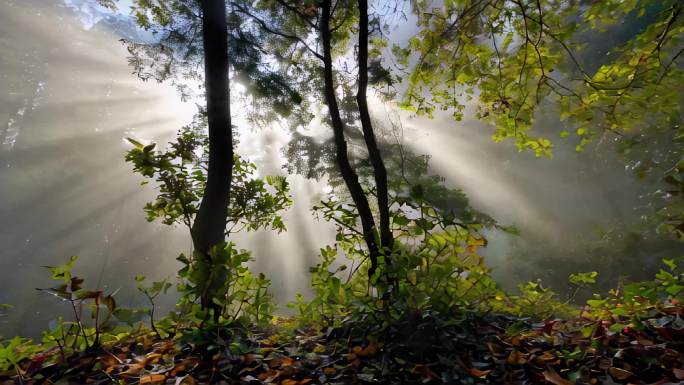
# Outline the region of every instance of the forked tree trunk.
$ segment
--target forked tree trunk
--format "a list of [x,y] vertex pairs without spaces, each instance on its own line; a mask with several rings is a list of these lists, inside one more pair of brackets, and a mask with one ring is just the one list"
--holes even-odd
[[[226,221],[229,202],[233,163],[232,129],[230,113],[228,38],[225,0],[201,0],[202,13],[203,17],[202,28],[205,68],[205,85],[209,138],[209,156],[206,189],[192,227],[192,236],[195,249],[208,259],[211,247],[221,243],[225,240]],[[211,293],[204,293],[201,299],[203,308],[214,308],[217,317],[217,312],[211,301]]]
[[360,114],[360,119],[364,138],[373,170],[377,193],[378,209],[379,207],[381,245],[386,261],[389,262],[389,256],[393,247],[393,236],[390,226],[388,187],[387,171],[376,141],[367,102],[368,72],[368,40],[369,36],[368,27],[369,23],[368,16],[368,0],[358,0],[359,14],[359,31],[358,64],[359,68],[358,81],[358,89],[356,98]]
[[333,129],[336,149],[336,161],[341,174],[359,214],[361,221],[364,240],[368,248],[371,265],[369,276],[376,271],[379,253],[379,249],[375,237],[375,222],[367,198],[359,181],[358,176],[350,164],[344,130],[344,124],[341,118],[335,90],[331,45],[330,19],[331,15],[331,0],[322,0],[322,14],[320,20],[320,29],[323,52],[324,74],[324,91],[325,101],[328,107]]

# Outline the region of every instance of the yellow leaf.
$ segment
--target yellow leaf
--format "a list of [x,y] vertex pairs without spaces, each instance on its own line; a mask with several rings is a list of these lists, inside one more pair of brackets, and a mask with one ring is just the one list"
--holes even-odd
[[166,377],[165,375],[159,374],[155,374],[157,375],[152,375],[146,376],[141,378],[140,383],[141,384],[147,384],[165,381]]

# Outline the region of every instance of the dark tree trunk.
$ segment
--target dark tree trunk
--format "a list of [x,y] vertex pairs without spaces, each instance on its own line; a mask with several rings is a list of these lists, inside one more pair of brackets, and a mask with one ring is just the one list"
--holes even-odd
[[359,214],[361,220],[364,239],[369,250],[369,255],[371,263],[370,276],[374,273],[377,267],[377,262],[379,254],[379,249],[375,239],[375,222],[367,199],[359,180],[358,176],[351,166],[348,156],[347,144],[345,139],[344,128],[340,113],[335,90],[331,46],[330,18],[331,14],[331,0],[322,0],[322,13],[320,21],[320,28],[323,50],[324,74],[324,92],[325,100],[329,110],[333,130],[336,149],[336,161],[346,185]]
[[358,59],[359,70],[358,81],[358,90],[356,98],[360,114],[360,118],[363,134],[371,163],[373,168],[377,192],[377,197],[380,219],[380,224],[379,228],[380,232],[382,249],[386,256],[387,261],[389,261],[388,256],[391,252],[393,247],[393,236],[390,227],[390,221],[387,174],[386,168],[376,141],[367,102],[368,72],[368,27],[369,23],[368,18],[368,0],[358,0],[358,4],[360,16],[359,21],[359,36]]
[[[195,249],[209,259],[209,253],[212,246],[222,243],[225,239],[226,220],[229,201],[233,162],[232,131],[230,112],[228,42],[225,0],[201,0],[203,18],[202,27],[205,67],[205,85],[209,138],[209,156],[207,182],[198,213],[192,227],[192,236]],[[212,307],[210,295],[203,295],[202,304],[204,308]]]

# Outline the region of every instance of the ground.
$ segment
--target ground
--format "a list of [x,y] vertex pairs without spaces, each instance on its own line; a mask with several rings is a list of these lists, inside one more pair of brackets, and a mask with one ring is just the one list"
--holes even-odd
[[280,385],[333,384],[411,384],[434,383],[465,384],[684,384],[684,306],[675,302],[655,309],[645,319],[621,320],[629,325],[615,331],[616,322],[581,319],[536,321],[530,319],[500,315],[481,316],[461,314],[450,320],[433,319],[429,314],[414,314],[393,325],[385,326],[378,334],[376,325],[357,321],[344,323],[342,327],[324,329],[296,327],[293,320],[280,319],[266,330],[251,330],[239,338],[234,332],[226,333],[211,346],[200,349],[178,338],[164,339],[142,329],[118,342],[64,357],[58,348],[53,348],[21,362],[21,369],[0,373],[0,384],[167,384],[184,385],[207,384],[276,384]]

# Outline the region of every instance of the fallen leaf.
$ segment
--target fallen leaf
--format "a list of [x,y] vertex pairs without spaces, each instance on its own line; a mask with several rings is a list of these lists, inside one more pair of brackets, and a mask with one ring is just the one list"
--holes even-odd
[[242,359],[244,364],[246,365],[250,365],[252,363],[257,360],[257,355],[253,354],[245,354]]
[[188,375],[188,376],[176,378],[176,384],[179,385],[196,385],[197,382],[196,381],[192,376]]
[[161,382],[165,381],[166,377],[165,375],[159,374],[154,374],[156,375],[151,375],[143,377],[140,380],[140,384],[148,384],[157,382]]
[[516,350],[512,350],[507,359],[507,363],[511,365],[522,365],[526,363],[525,355],[521,352]]
[[289,357],[284,357],[286,358],[276,358],[269,361],[269,365],[271,368],[292,366],[291,365],[295,362],[294,361],[293,359]]
[[555,385],[574,385],[569,381],[563,378],[554,370],[550,367],[548,367],[543,373],[545,380]]
[[425,365],[421,364],[416,364],[412,370],[415,373],[421,374],[425,379],[436,379],[439,377],[430,368]]
[[610,376],[617,380],[625,380],[633,376],[633,373],[627,370],[615,367],[610,367],[608,370]]
[[480,370],[476,368],[471,368],[469,371],[472,376],[480,378],[486,377],[490,372],[490,370]]
[[336,374],[336,369],[332,367],[327,367],[323,369],[323,373],[327,376],[332,376]]
[[678,380],[684,380],[684,369],[676,368],[675,369],[674,367],[673,372],[675,376]]
[[270,369],[258,375],[258,379],[263,382],[268,383],[272,382],[280,376],[280,371],[272,369]]

